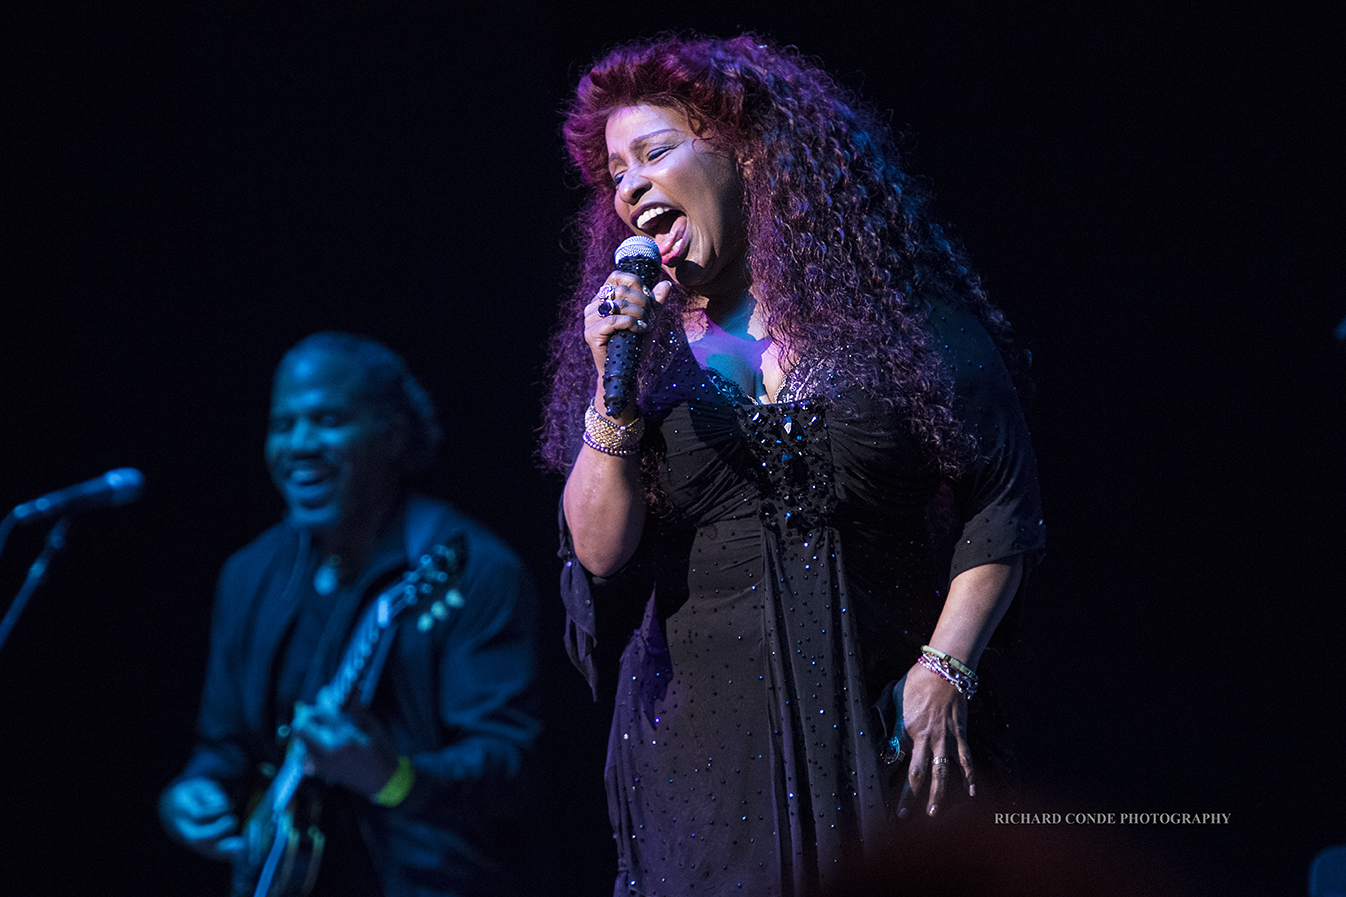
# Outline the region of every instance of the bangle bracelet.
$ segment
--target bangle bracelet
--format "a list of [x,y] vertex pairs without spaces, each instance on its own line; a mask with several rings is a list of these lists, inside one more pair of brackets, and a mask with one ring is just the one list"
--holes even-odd
[[624,457],[638,454],[644,430],[644,419],[638,418],[628,425],[619,425],[597,411],[591,402],[585,413],[585,425],[583,436],[585,444],[596,450],[613,456]]
[[961,661],[929,645],[923,645],[921,650],[923,654],[929,655],[938,660],[943,662],[964,675],[975,680],[977,678],[974,670]]
[[976,693],[980,681],[967,665],[951,657],[928,646],[924,646],[918,663],[951,684],[962,696],[969,699]]
[[397,769],[383,787],[372,798],[373,802],[388,808],[396,807],[403,802],[409,793],[415,781],[415,770],[407,756],[400,756]]
[[611,456],[620,457],[629,457],[637,454],[637,449],[620,449],[607,446],[597,440],[586,430],[582,435],[583,442],[590,447],[600,452]]

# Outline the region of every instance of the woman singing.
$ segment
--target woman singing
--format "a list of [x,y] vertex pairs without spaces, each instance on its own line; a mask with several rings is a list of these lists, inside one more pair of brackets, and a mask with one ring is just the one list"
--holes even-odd
[[[643,604],[644,619],[622,654],[607,766],[609,805],[619,851],[618,895],[813,894],[891,835],[897,817],[934,816],[977,788],[968,725],[984,649],[1044,542],[1034,459],[1006,359],[1015,360],[1005,320],[987,299],[962,253],[927,216],[924,196],[899,166],[892,139],[878,119],[798,54],[744,35],[730,41],[670,38],[615,49],[581,80],[565,124],[566,147],[593,195],[581,218],[584,252],[578,287],[554,342],[542,450],[546,461],[567,475],[562,508],[571,550],[564,578],[573,657],[593,680],[595,617]],[[609,414],[602,382],[610,339],[623,330],[645,339],[636,403]],[[632,233],[654,238],[666,280],[648,290],[635,275],[613,270],[612,249]]]

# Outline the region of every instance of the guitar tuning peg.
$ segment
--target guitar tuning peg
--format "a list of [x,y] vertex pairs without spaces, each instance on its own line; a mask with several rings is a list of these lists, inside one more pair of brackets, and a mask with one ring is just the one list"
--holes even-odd
[[418,591],[422,594],[428,594],[433,591],[433,585],[427,582],[423,582],[418,587]]
[[424,613],[418,618],[417,627],[418,631],[423,633],[429,631],[434,625],[434,621],[432,617],[429,613]]
[[436,601],[430,606],[429,610],[432,615],[439,620],[447,619],[449,615],[448,609],[442,601]]
[[465,602],[460,592],[455,588],[448,591],[443,600],[449,607],[460,608],[464,606]]

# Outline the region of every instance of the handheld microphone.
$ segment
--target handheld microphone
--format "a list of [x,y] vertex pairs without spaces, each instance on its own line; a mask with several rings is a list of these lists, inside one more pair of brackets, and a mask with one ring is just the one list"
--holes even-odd
[[[628,330],[621,330],[612,335],[608,345],[603,377],[604,401],[608,416],[618,418],[634,399],[637,389],[637,376],[645,335]],[[644,236],[633,236],[621,242],[614,255],[616,270],[637,275],[648,290],[652,290],[661,277],[660,253],[655,240]]]
[[144,476],[139,470],[132,468],[118,468],[94,479],[50,493],[16,507],[11,514],[17,522],[37,521],[99,507],[122,505],[133,501],[139,497],[144,483]]

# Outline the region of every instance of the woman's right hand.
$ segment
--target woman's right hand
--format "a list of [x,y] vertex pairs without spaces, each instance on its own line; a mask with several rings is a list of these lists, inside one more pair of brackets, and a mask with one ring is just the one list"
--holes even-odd
[[[635,456],[619,457],[583,446],[567,478],[562,504],[578,560],[589,572],[605,576],[620,568],[634,554],[643,530],[645,511],[639,465],[630,460]],[[647,332],[659,305],[665,301],[672,283],[662,281],[649,291],[635,274],[614,271],[585,308],[585,335],[599,373],[593,407],[600,414],[607,416],[603,383],[609,342],[615,332]],[[639,412],[633,401],[619,418],[608,418],[617,425],[631,424]]]
[[640,278],[627,272],[613,271],[585,308],[585,338],[590,347],[601,382],[606,362],[608,344],[614,333],[621,331],[646,332],[651,325],[658,306],[666,300],[671,285],[670,281],[662,281],[651,291],[645,288]]
[[217,859],[229,859],[243,848],[243,841],[239,832],[239,821],[233,812],[232,802],[219,784],[209,778],[191,778],[178,783],[167,789],[160,798],[159,809],[162,823],[169,834],[187,846],[206,856]]

